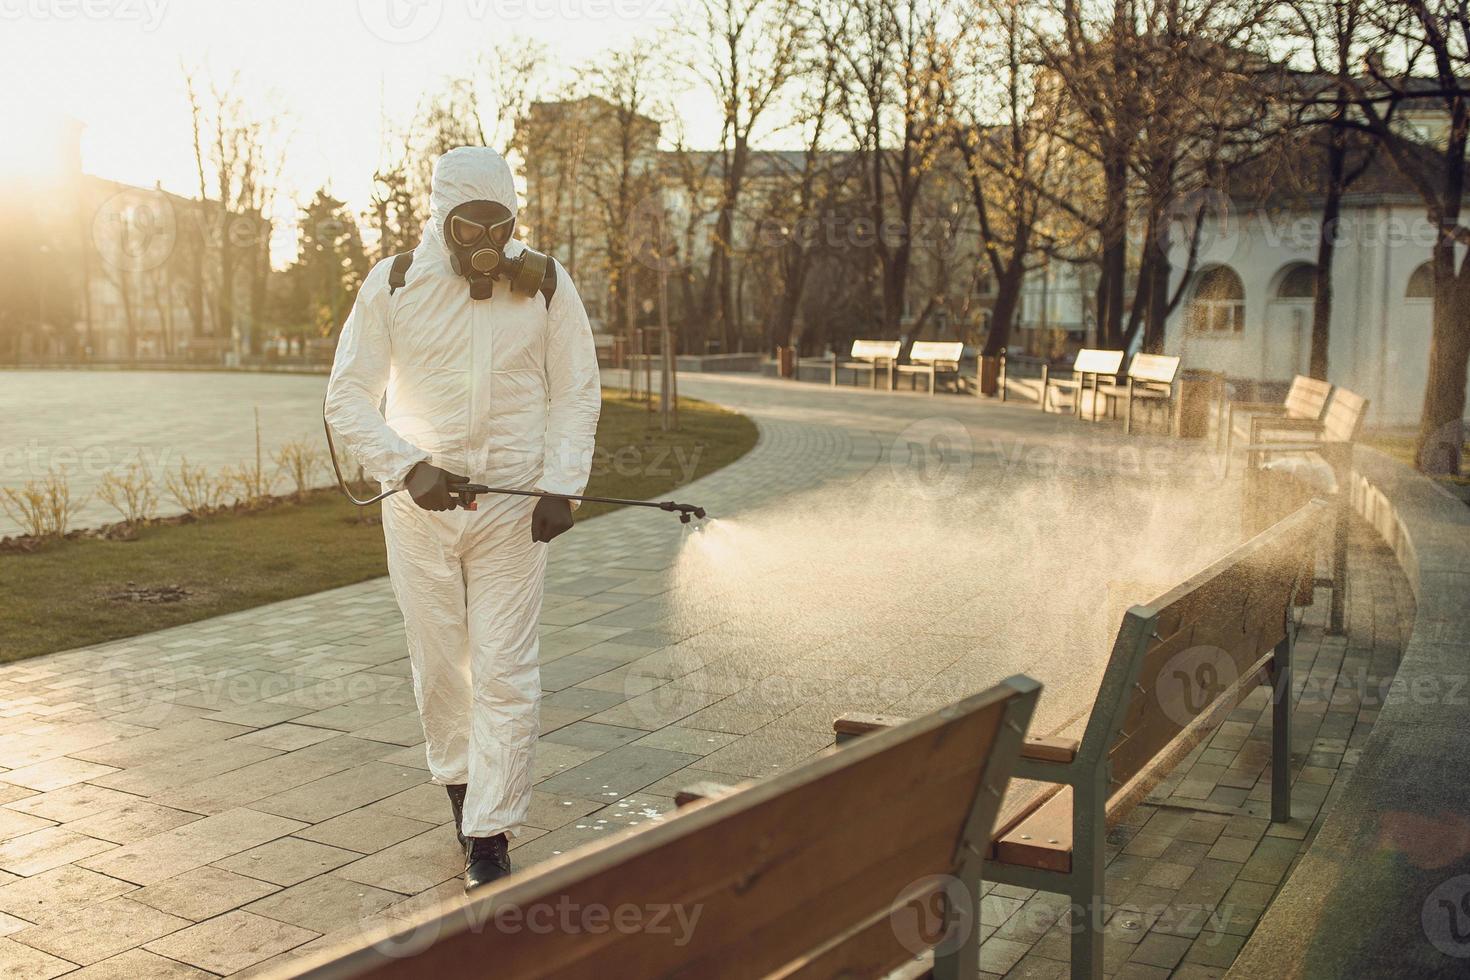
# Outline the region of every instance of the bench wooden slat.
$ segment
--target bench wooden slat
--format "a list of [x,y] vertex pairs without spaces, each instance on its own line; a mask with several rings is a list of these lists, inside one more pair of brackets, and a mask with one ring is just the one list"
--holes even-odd
[[[428,948],[365,946],[306,965],[305,976],[316,978],[430,975],[439,980],[482,976],[489,961],[497,978],[618,975],[759,977],[785,969],[890,909],[904,889],[926,874],[953,874],[968,858],[960,843],[978,820],[987,836],[1000,788],[986,785],[1009,770],[991,751],[1002,743],[1014,759],[1039,686],[1025,678],[1015,678],[995,688],[735,791],[700,803],[675,816],[606,843],[595,843],[509,879],[464,905],[456,901],[414,919],[397,933],[435,936]],[[657,933],[647,928],[575,929],[497,928],[492,911],[572,908],[614,911],[632,903],[642,909],[699,909],[699,918],[686,943],[675,945],[676,932]],[[863,813],[863,820],[825,821],[831,813]],[[883,787],[882,804],[875,807],[875,787]]]
[[848,356],[854,360],[871,361],[897,358],[902,346],[900,341],[854,340]]
[[996,848],[996,859],[1007,864],[1065,873],[1071,870],[1073,845],[1073,789],[1065,786],[997,841]]
[[963,355],[964,346],[962,342],[948,342],[920,341],[914,343],[911,347],[909,355],[910,362],[915,363],[947,362],[952,363],[957,363]]
[[1129,377],[1139,381],[1164,384],[1172,384],[1176,377],[1180,363],[1179,356],[1138,353],[1132,358],[1127,372]]
[[1022,746],[1021,754],[1023,758],[1041,761],[1063,763],[1071,762],[1075,757],[1080,743],[1076,739],[1034,736],[1028,736]]
[[1126,352],[1120,350],[1084,349],[1079,350],[1071,369],[1078,374],[1117,375]]

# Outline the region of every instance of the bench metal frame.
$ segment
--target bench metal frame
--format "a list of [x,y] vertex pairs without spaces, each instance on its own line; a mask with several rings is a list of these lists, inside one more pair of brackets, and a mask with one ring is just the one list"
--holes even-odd
[[[916,391],[918,376],[927,376],[929,380],[929,393],[932,397],[936,391],[938,375],[954,378],[956,390],[961,388],[960,360],[963,356],[963,342],[946,342],[919,341],[912,345],[909,356],[910,364],[896,364],[893,369],[900,375],[906,374],[915,378],[914,387]],[[947,356],[951,352],[954,356]]]
[[1079,351],[1073,365],[1071,378],[1052,378],[1049,364],[1043,364],[1041,380],[1042,384],[1039,405],[1040,410],[1046,412],[1049,388],[1071,389],[1076,391],[1071,415],[1081,418],[1082,393],[1087,389],[1088,377],[1092,379],[1093,402],[1091,420],[1096,421],[1100,380],[1104,375],[1115,378],[1121,367],[1124,351],[1085,348]]
[[[901,348],[901,342],[894,341],[855,340],[846,359],[835,355],[832,361],[830,382],[833,387],[838,386],[839,370],[845,368],[856,373],[865,370],[871,372],[871,387],[877,390],[880,362],[886,363],[889,390],[894,389],[895,367]],[[864,348],[871,348],[878,346],[891,350],[891,354],[873,354],[859,353]]]

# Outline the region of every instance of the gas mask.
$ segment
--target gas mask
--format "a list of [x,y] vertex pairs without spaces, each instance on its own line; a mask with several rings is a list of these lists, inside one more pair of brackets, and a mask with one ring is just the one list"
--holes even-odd
[[491,298],[495,279],[508,279],[513,293],[528,297],[535,296],[542,283],[550,260],[546,255],[524,248],[513,258],[503,254],[514,228],[514,215],[503,205],[495,202],[480,200],[463,203],[451,210],[445,221],[444,238],[449,250],[453,271],[469,281],[471,299],[480,300]]

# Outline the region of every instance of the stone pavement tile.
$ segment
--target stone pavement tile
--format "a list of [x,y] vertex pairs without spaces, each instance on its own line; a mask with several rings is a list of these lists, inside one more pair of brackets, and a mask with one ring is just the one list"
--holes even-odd
[[204,866],[152,884],[131,893],[128,898],[164,912],[194,921],[202,921],[244,905],[279,890],[278,886],[255,878],[242,875],[214,866]]
[[1190,939],[1164,934],[1151,932],[1135,947],[1129,957],[1129,962],[1169,970],[1177,966],[1191,946]]
[[[575,685],[582,686],[591,679],[621,669],[626,669],[626,662],[616,658],[598,656],[582,653],[578,653],[559,658],[549,663],[542,663],[540,670],[540,682],[545,691],[558,691]],[[622,691],[624,686],[620,683],[613,690]]]
[[213,975],[184,964],[141,949],[134,949],[105,959],[67,975],[67,980],[138,980],[145,977],[149,980],[209,980]]
[[8,804],[23,799],[36,795],[36,791],[4,782],[0,782],[0,805]]
[[377,704],[352,703],[335,705],[297,718],[296,723],[303,725],[333,729],[343,732],[354,732],[397,717],[405,713],[403,707],[395,704]]
[[1244,864],[1255,850],[1256,846],[1255,841],[1248,838],[1236,838],[1221,836],[1212,847],[1207,855],[1212,859],[1234,862]]
[[301,725],[286,722],[273,725],[235,737],[232,741],[241,741],[289,752],[333,738],[341,734],[335,730]]
[[560,712],[568,719],[568,723],[582,719],[611,707],[625,699],[625,695],[617,692],[601,691],[573,686],[542,696],[542,709],[543,715],[549,710]]
[[83,862],[84,867],[143,885],[152,884],[292,833],[305,825],[300,822],[243,808],[239,808],[202,819],[145,839]]
[[729,734],[695,729],[672,725],[644,735],[635,744],[685,753],[704,756],[735,741],[739,737]]
[[[345,848],[364,854],[370,854],[431,829],[434,824],[408,818],[370,807],[363,807],[352,810],[299,831],[296,836],[341,848]],[[437,820],[446,814],[442,810],[435,814]]]
[[722,701],[682,718],[681,724],[685,727],[709,730],[739,735],[747,735],[775,721],[783,712],[778,710],[762,711],[757,709],[734,707]]
[[532,794],[532,800],[526,820],[527,825],[544,830],[553,830],[591,813],[601,807],[599,803],[564,795],[551,794],[536,790]]
[[75,964],[6,938],[0,937],[0,974],[8,980],[47,980],[75,970]]
[[1299,844],[1294,840],[1265,837],[1260,842],[1254,852],[1239,873],[1240,880],[1260,882],[1275,885],[1282,881],[1291,862],[1299,850]]
[[4,808],[63,823],[75,820],[120,805],[139,800],[135,796],[84,783],[79,783],[14,801]]
[[149,729],[137,726],[109,721],[91,721],[68,726],[52,725],[30,735],[6,737],[0,744],[0,766],[15,769],[67,755],[104,764],[112,764],[91,756],[96,747],[148,733]]
[[703,709],[721,703],[727,696],[721,693],[702,692],[665,683],[652,690],[631,697],[619,704],[591,716],[588,721],[625,726],[650,731],[676,723]]
[[714,769],[750,776],[766,776],[795,764],[832,745],[832,736],[790,729],[782,729],[769,726],[719,749],[705,757],[702,762]]
[[642,730],[634,728],[627,728],[588,721],[577,721],[542,737],[541,742],[551,742],[604,752],[637,740],[647,733]]
[[368,812],[384,813],[421,822],[435,826],[451,818],[451,811],[446,792],[441,785],[424,782],[416,786],[376,802],[363,809]]
[[620,799],[639,791],[667,775],[701,760],[699,756],[633,745],[625,745],[544,780],[538,787],[545,792],[560,793],[595,801]]
[[728,785],[737,785],[747,781],[745,777],[736,774],[716,771],[702,768],[703,761],[701,758],[697,764],[670,774],[642,789],[644,793],[671,797],[681,790],[700,782],[712,782]]
[[370,762],[296,787],[252,803],[252,808],[311,823],[318,823],[421,784],[424,776],[423,770],[374,762]]
[[[428,770],[428,765],[425,744],[421,742],[415,745],[397,748],[390,745],[384,747],[392,750],[379,757],[378,761],[397,766],[407,766],[421,770]],[[428,778],[426,772],[424,778]]]
[[533,757],[533,782],[538,782],[579,765],[601,754],[597,751],[551,742],[538,740]]
[[1208,930],[1201,933],[1195,940],[1185,957],[1185,961],[1210,967],[1228,968],[1234,961],[1244,944],[1246,937]]
[[246,727],[202,719],[192,719],[182,723],[150,731],[136,730],[143,733],[114,740],[82,750],[64,753],[83,760],[124,769],[145,765],[172,757],[182,749],[197,747],[206,742],[221,741],[246,732]]
[[316,938],[318,933],[236,909],[148,944],[146,950],[219,974],[228,974],[238,971]]
[[352,731],[353,737],[404,746],[418,745],[424,741],[424,732],[417,709],[412,709],[386,720]]
[[4,777],[7,782],[41,792],[51,791],[113,772],[115,768],[66,757],[62,757],[7,772]]
[[38,926],[13,934],[14,940],[81,965],[90,964],[133,948],[190,925],[188,920],[161,912],[123,897],[117,897],[90,907],[85,911],[85,924],[69,919]]
[[27,877],[117,848],[115,844],[58,827],[51,827],[8,840],[0,845],[0,868],[10,873]]
[[130,844],[142,839],[201,819],[199,814],[170,808],[134,798],[129,802],[65,824],[66,829],[119,844]]
[[310,713],[311,709],[297,706],[271,703],[262,701],[231,708],[202,716],[209,720],[257,728],[263,728],[280,724]]
[[135,890],[135,885],[72,865],[64,865],[32,877],[16,880],[0,888],[0,910],[35,924],[44,923],[62,916],[68,916],[88,907]]
[[447,823],[338,869],[335,873],[343,878],[407,895],[415,894],[461,874],[464,867],[464,857],[451,824]]
[[283,886],[289,886],[324,873],[360,857],[356,852],[290,836],[266,843],[215,862],[214,866]]
[[37,831],[54,825],[54,821],[49,820],[42,817],[25,813],[7,807],[0,809],[0,841],[7,840]]
[[279,750],[232,741],[213,741],[191,746],[181,746],[167,756],[145,764],[136,765],[91,780],[95,785],[150,797],[181,787],[187,787],[214,776],[234,771],[280,754]]
[[324,934],[358,924],[383,909],[401,900],[403,895],[329,874],[323,874],[285,889],[247,906],[246,911]]
[[211,777],[164,794],[158,801],[176,807],[206,813],[220,813],[375,759],[383,754],[384,744],[340,735],[334,738],[264,760],[234,771]]

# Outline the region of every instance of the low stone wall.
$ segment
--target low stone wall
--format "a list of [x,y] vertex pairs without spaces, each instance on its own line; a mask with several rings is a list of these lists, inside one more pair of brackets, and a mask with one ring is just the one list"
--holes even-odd
[[1331,978],[1353,976],[1465,977],[1470,974],[1470,510],[1449,492],[1400,463],[1370,448],[1356,449],[1352,493],[1354,507],[1394,551],[1415,594],[1417,606],[1411,639],[1354,773],[1331,808],[1316,837],[1269,907],[1227,976],[1243,978],[1270,977]]

